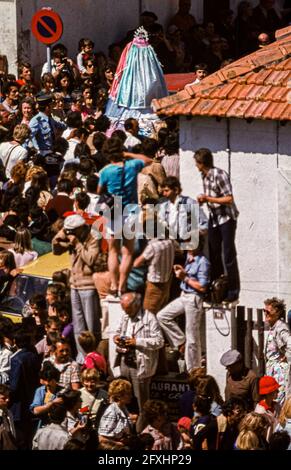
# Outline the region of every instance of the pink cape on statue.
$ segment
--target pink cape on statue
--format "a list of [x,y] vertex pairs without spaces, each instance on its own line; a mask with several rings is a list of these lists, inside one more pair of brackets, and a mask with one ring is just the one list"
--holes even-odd
[[123,73],[126,67],[127,56],[133,42],[129,42],[126,46],[123,51],[120,58],[118,65],[110,91],[110,98],[114,100],[116,98],[118,90],[119,84],[121,80]]

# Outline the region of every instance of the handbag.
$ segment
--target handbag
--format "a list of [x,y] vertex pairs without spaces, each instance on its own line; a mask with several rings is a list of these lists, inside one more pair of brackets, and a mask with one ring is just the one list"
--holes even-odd
[[213,304],[220,304],[227,296],[229,285],[228,278],[227,276],[223,274],[218,278],[212,281],[208,290],[205,300],[208,301]]
[[107,192],[105,192],[101,194],[99,199],[98,201],[98,205],[101,204],[103,204],[107,206],[111,209],[113,208],[114,204],[114,197],[111,193]]
[[9,151],[7,156],[6,161],[4,165],[5,171],[6,172],[7,167],[12,153],[15,148],[21,145],[17,143],[17,144],[12,146],[12,147]]

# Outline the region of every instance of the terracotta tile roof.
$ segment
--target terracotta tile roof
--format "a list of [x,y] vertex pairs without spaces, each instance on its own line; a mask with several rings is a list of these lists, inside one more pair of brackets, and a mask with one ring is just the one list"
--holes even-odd
[[165,74],[164,76],[168,92],[177,92],[183,90],[185,86],[186,85],[195,81],[196,77],[196,73],[192,73],[185,73],[169,74]]
[[250,119],[291,120],[291,26],[275,32],[277,41],[265,47],[232,63],[204,79],[200,84],[189,86],[176,94],[159,100],[153,100],[152,104],[156,114],[168,116],[175,115],[231,117]]

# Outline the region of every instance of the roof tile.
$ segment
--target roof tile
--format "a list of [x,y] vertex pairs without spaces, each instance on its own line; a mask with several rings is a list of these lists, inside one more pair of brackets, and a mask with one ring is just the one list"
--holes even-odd
[[244,100],[235,100],[234,99],[233,104],[229,109],[227,115],[229,117],[233,117],[244,118],[246,112],[249,107],[250,107],[251,103],[251,102]]
[[270,84],[269,89],[270,90],[266,93],[265,98],[267,101],[280,102],[285,102],[287,101],[288,93],[290,92],[290,88],[286,87],[272,87]]
[[287,59],[283,61],[278,63],[274,68],[276,70],[291,70],[291,58]]
[[230,108],[235,101],[234,99],[230,100],[223,100],[215,99],[217,100],[213,100],[214,104],[213,108],[211,110],[210,116],[215,116],[224,117],[228,115],[228,112]]
[[271,74],[267,77],[264,83],[267,85],[278,86],[289,76],[289,71],[283,71],[273,70]]
[[268,76],[272,73],[272,69],[264,69],[257,72],[251,73],[248,78],[247,83],[254,84],[254,83],[258,85],[263,85]]
[[175,115],[212,116],[280,120],[291,120],[291,57],[291,26],[277,32],[277,41],[249,55],[238,60],[204,79],[200,84],[189,87],[188,93],[183,92],[177,93],[176,98],[170,97],[154,101],[156,108],[160,114]]
[[289,102],[288,104],[282,112],[280,118],[280,120],[289,120],[287,121],[291,120],[291,106]]
[[249,107],[246,111],[244,115],[244,116],[246,119],[251,118],[259,118],[263,119],[264,112],[266,111],[269,105],[269,102],[263,101],[265,102],[253,102],[255,101],[251,102]]

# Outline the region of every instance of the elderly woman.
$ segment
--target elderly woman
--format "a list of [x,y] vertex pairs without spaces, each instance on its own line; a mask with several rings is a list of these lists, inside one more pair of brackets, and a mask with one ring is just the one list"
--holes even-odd
[[115,379],[110,384],[108,392],[111,403],[105,411],[101,419],[98,431],[100,447],[104,449],[110,448],[121,449],[128,448],[129,440],[133,435],[134,431],[133,417],[129,412],[126,405],[128,405],[132,398],[132,387],[131,383],[123,379]]
[[266,374],[275,378],[280,386],[278,394],[277,401],[282,404],[284,402],[287,390],[289,371],[289,365],[286,358],[288,354],[287,342],[290,335],[288,326],[284,321],[286,311],[286,307],[284,301],[273,297],[273,298],[264,300],[265,308],[264,310],[266,322],[270,328],[268,332],[265,349]]

